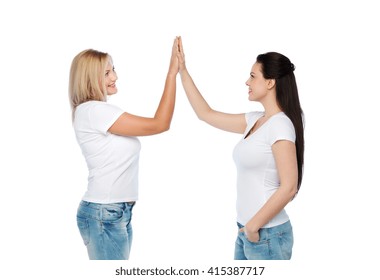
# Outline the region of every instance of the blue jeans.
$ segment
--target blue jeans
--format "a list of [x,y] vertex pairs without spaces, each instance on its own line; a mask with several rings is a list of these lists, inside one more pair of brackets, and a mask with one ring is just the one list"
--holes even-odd
[[104,204],[92,203],[84,201],[81,201],[77,213],[77,224],[81,235],[88,252],[89,259],[94,260],[127,260],[129,257],[132,240],[132,228],[131,224],[132,210],[135,202]]
[[[263,228],[259,230],[260,241],[256,242],[252,242],[248,240],[245,233],[239,231],[235,246],[235,253],[234,260],[290,260],[292,254],[293,240],[293,233],[290,221],[288,221],[283,224],[269,228]],[[244,226],[238,223],[239,230]]]

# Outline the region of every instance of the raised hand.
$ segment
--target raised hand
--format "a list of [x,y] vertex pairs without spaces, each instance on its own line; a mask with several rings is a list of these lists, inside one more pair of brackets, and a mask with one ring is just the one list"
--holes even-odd
[[179,65],[179,70],[180,72],[185,69],[186,69],[185,60],[185,55],[183,49],[182,39],[179,35],[178,40],[178,49],[177,54]]
[[177,54],[179,65],[179,71],[181,78],[182,84],[189,101],[197,116],[201,120],[217,128],[227,131],[237,133],[244,133],[246,126],[245,114],[233,114],[225,113],[212,109],[202,95],[196,86],[188,71],[186,67],[185,61],[185,57],[181,36],[178,39],[178,47]]
[[178,55],[179,37],[176,37],[173,43],[172,50],[171,58],[170,61],[169,72],[170,74],[174,74],[176,75],[178,73],[179,69]]

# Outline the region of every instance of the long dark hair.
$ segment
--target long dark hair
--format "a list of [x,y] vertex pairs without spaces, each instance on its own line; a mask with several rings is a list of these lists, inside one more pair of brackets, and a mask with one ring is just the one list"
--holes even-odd
[[299,191],[302,181],[304,157],[304,135],[303,112],[300,103],[296,81],[294,73],[295,67],[287,57],[279,53],[273,52],[257,55],[257,63],[261,64],[262,72],[265,79],[275,79],[276,83],[276,94],[277,102],[282,111],[287,115],[294,125],[296,136],[296,149],[298,172],[298,183],[297,188]]

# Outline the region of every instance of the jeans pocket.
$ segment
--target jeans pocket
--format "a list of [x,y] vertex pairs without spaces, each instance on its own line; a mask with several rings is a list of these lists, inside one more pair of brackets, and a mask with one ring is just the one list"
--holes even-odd
[[86,218],[84,218],[77,216],[77,225],[84,243],[86,246],[88,245],[90,241],[90,237],[88,221]]
[[270,248],[271,246],[270,241],[271,243],[270,239],[259,240],[258,242],[253,242],[248,239],[244,233],[243,247],[244,253],[247,260],[266,260],[271,259],[271,252]]
[[244,238],[248,244],[257,245],[263,244],[267,244],[269,242],[267,239],[263,239],[260,235],[260,240],[256,242],[250,241],[248,238],[248,237],[244,231],[243,234],[242,232]]
[[102,208],[102,221],[110,223],[116,223],[120,221],[123,217],[123,212],[124,212],[122,208],[115,206],[108,205]]

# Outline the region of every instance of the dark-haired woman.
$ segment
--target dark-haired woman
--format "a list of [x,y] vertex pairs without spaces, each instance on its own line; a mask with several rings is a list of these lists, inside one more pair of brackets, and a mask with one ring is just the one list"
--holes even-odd
[[302,109],[300,105],[294,71],[294,66],[287,57],[281,54],[272,52],[259,55],[250,72],[250,76],[246,83],[248,87],[248,100],[259,102],[264,106],[264,112],[252,112],[244,114],[229,114],[216,111],[209,106],[198,90],[186,68],[181,38],[179,44],[179,51],[180,73],[183,86],[190,103],[199,119],[217,128],[230,132],[239,133],[243,135],[233,151],[233,156],[237,169],[237,214],[238,234],[235,246],[235,260],[275,260],[290,259],[292,254],[293,240],[292,227],[288,216],[284,208],[292,200],[299,190],[302,179],[304,146]]

